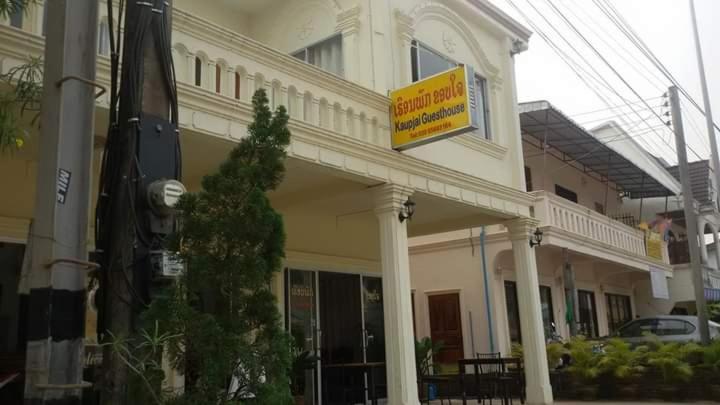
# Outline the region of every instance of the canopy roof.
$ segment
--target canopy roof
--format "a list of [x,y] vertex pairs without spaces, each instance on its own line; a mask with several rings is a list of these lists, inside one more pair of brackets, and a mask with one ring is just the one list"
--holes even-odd
[[[519,108],[523,141],[529,142],[539,147],[546,141],[548,147],[547,151],[562,160],[579,167],[586,172],[594,172],[600,176],[601,180],[608,179],[617,186],[618,190],[631,198],[661,197],[675,194],[679,188],[672,178],[665,172],[671,180],[670,184],[666,179],[659,180],[628,159],[625,155],[633,156],[629,153],[621,153],[616,145],[610,145],[607,141],[625,141],[624,148],[628,142],[635,146],[634,142],[626,133],[622,132],[603,142],[590,132],[582,127],[546,101],[537,101],[526,103],[520,103]],[[663,168],[658,164],[653,171],[664,172]],[[642,151],[643,157],[650,157]]]

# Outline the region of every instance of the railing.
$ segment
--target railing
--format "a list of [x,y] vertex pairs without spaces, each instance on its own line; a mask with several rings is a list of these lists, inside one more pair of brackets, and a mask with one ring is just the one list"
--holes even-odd
[[[213,113],[223,117],[233,116],[232,105],[249,104],[255,89],[265,88],[272,107],[284,105],[291,118],[339,135],[390,149],[389,99],[383,95],[304,62],[252,39],[176,8],[173,15],[173,54],[177,75],[182,117],[184,104],[190,97],[206,99],[207,107],[193,102],[191,108]],[[37,32],[23,31],[0,23],[0,73],[4,73],[8,68],[24,63],[28,56],[43,56],[44,37]],[[100,83],[109,82],[109,58],[99,54],[97,78]],[[232,129],[230,125],[217,123],[216,119],[207,119],[215,128],[210,131],[229,136]],[[196,58],[200,59],[200,86],[195,86]],[[99,99],[98,104],[106,106],[108,101]]]
[[[533,192],[536,198],[534,209],[535,217],[539,219],[542,226],[550,226],[559,228],[574,235],[621,250],[634,255],[646,257],[647,253],[645,242],[645,234],[641,230],[630,227],[620,222],[598,213],[593,210],[544,191]],[[669,263],[666,245],[663,241],[662,262]]]

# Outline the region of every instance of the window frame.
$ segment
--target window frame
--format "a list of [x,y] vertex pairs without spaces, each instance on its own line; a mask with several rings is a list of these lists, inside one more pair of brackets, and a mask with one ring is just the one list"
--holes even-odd
[[[578,325],[578,330],[583,332],[581,333],[588,338],[594,338],[599,337],[598,317],[596,296],[594,291],[578,289],[577,291],[578,295],[578,313],[579,313],[577,321]],[[588,322],[581,321],[584,309],[580,307],[583,300],[580,295],[589,296],[590,308],[587,309],[591,312],[591,319],[587,320]],[[588,331],[586,327],[581,326],[587,323],[592,325],[592,330]]]
[[[544,327],[545,331],[545,335],[546,339],[552,338],[553,330],[552,326],[554,322],[554,307],[553,302],[552,287],[544,285],[539,285],[540,298],[541,304],[541,314]],[[546,324],[545,315],[543,311],[542,313],[543,297],[544,297],[543,292],[547,292],[547,301],[549,308],[549,317]]]
[[202,87],[203,85],[203,68],[204,62],[202,58],[196,54],[194,64],[194,82],[193,80],[194,85],[198,87]]
[[[473,70],[474,74],[472,79],[475,87],[475,97],[481,97],[482,101],[482,110],[478,105],[477,99],[476,102],[476,114],[482,114],[483,128],[479,128],[471,133],[477,137],[489,141],[493,141],[491,119],[490,100],[487,86],[488,79]],[[411,80],[413,84],[418,81],[434,75],[438,73],[422,76],[422,69],[420,61],[420,49],[433,54],[437,57],[446,61],[449,65],[448,70],[462,64],[447,56],[421,41],[416,39],[412,39],[410,48],[411,68]],[[476,118],[480,121],[480,117]]]
[[[338,32],[294,51],[289,53],[289,55],[308,64],[316,67],[324,71],[342,78],[346,77],[345,76],[344,54],[343,41],[343,37],[342,33]],[[339,40],[341,57],[340,55],[340,67],[339,72],[335,72],[326,69],[316,64],[309,61],[310,57],[310,49],[337,39]],[[300,53],[302,53],[304,57],[299,57]]]
[[[571,189],[562,186],[558,184],[555,184],[555,194],[560,197],[577,204],[578,202],[578,194],[574,191]],[[568,197],[572,196],[575,198],[570,198]]]
[[[606,308],[608,328],[609,334],[612,335],[616,332],[619,331],[622,326],[633,320],[632,303],[630,295],[605,293],[606,299]],[[622,308],[622,312],[628,315],[623,319],[615,309],[619,309]],[[618,319],[615,319],[615,315],[618,315]]]
[[7,19],[8,25],[14,28],[22,30],[25,22],[25,9],[20,9],[9,15]]

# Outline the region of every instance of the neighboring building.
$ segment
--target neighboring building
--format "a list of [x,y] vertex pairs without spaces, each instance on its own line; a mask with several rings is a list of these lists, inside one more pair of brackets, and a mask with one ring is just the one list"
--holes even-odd
[[[652,198],[644,201],[642,212],[638,215],[645,223],[659,217],[666,217],[672,220],[672,226],[668,235],[670,260],[673,267],[673,278],[669,280],[670,300],[661,300],[648,298],[645,303],[658,314],[696,314],[695,298],[686,227],[683,198],[677,196],[668,199],[662,198]],[[701,234],[700,252],[706,299],[710,301],[720,301],[720,270],[717,266],[720,242],[718,235],[720,231],[720,213],[718,209],[718,195],[713,170],[708,160],[689,162],[689,174],[697,216],[698,230]],[[669,166],[666,170],[679,180],[679,166]],[[639,202],[634,202],[629,208],[639,211]]]
[[[198,190],[202,176],[214,171],[245,132],[252,119],[250,97],[256,89],[266,88],[273,106],[285,105],[289,111],[292,140],[288,149],[287,176],[270,198],[283,216],[287,235],[286,269],[273,285],[287,327],[306,349],[319,352],[321,358],[305,391],[306,404],[315,404],[343,389],[323,367],[368,361],[386,362],[388,401],[395,405],[418,404],[414,352],[408,238],[481,226],[506,225],[514,242],[503,242],[502,264],[516,262],[517,289],[523,298],[518,312],[523,317],[528,402],[538,404],[552,402],[544,349],[535,255],[526,241],[537,225],[530,212],[542,205],[570,211],[575,208],[547,194],[526,194],[522,157],[523,148],[517,111],[513,55],[526,49],[530,32],[485,0],[419,1],[320,0],[207,2],[175,0],[172,39],[178,83],[184,181],[190,190]],[[461,62],[474,68],[479,130],[400,153],[391,149],[388,91],[449,68]],[[38,131],[28,123],[29,138],[23,150],[0,158],[0,185],[6,192],[0,202],[0,256],[2,272],[16,272],[33,213],[37,166]],[[43,52],[43,1],[32,2],[28,12],[0,25],[0,72],[4,72]],[[602,226],[623,239],[601,249],[623,250],[641,275],[652,262],[639,255],[641,237],[630,229]],[[108,87],[109,71],[107,18],[101,5],[98,53],[98,81]],[[94,173],[97,177],[108,117],[108,95],[97,100]],[[398,215],[409,196],[418,204],[412,221],[399,222]],[[2,299],[18,301],[13,278],[9,275]],[[446,278],[451,268],[444,266],[427,270],[428,277]],[[547,246],[558,234],[571,235],[545,223]],[[10,338],[7,351],[21,355],[23,345]],[[2,322],[17,325],[24,317],[21,309]],[[3,337],[15,329],[2,327]]]
[[[569,302],[577,302],[573,316],[580,334],[595,337],[607,335],[637,315],[652,315],[648,309],[637,305],[638,297],[650,294],[651,278],[656,277],[656,288],[662,289],[666,278],[672,276],[666,243],[657,240],[648,242],[649,235],[631,224],[630,218],[619,216],[628,200],[646,197],[679,194],[680,186],[672,176],[615,124],[594,133],[585,130],[546,101],[520,104],[526,187],[534,199],[532,211],[543,234],[542,244],[533,249],[537,259],[538,283],[535,287],[540,293],[541,305],[533,309],[541,314],[546,333],[549,338],[554,324],[558,334],[566,338],[570,335]],[[447,301],[454,302],[455,354],[443,360],[452,361],[454,356],[467,357],[479,352],[509,352],[513,343],[523,341],[527,327],[520,310],[530,297],[517,287],[518,271],[506,230],[498,225],[482,229],[475,227],[443,234],[411,238],[411,270],[415,309],[416,334],[441,339],[447,336],[447,315],[439,313]]]

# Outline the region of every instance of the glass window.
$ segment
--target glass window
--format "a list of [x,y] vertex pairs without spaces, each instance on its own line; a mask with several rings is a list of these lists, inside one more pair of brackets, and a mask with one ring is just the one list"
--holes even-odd
[[553,333],[553,327],[554,319],[551,288],[547,286],[539,286],[540,290],[541,310],[546,339],[552,338]]
[[419,42],[414,40],[411,45],[411,53],[413,73],[413,82],[420,80],[432,75],[443,72],[457,66],[457,63]]
[[641,337],[646,334],[654,334],[656,331],[656,319],[641,319],[628,324],[624,327],[620,328],[617,334],[621,337]]
[[342,35],[338,34],[329,38],[307,47],[292,53],[291,55],[310,64],[314,65],[322,69],[340,76],[344,75],[342,43]]
[[[445,71],[458,66],[458,63],[425,45],[418,41],[413,40],[411,46],[411,57],[412,81],[414,82]],[[475,133],[484,139],[491,139],[489,120],[489,108],[487,88],[487,83],[486,79],[476,74],[474,78],[475,84],[475,94],[478,128]]]
[[608,327],[610,334],[614,334],[622,325],[632,320],[632,313],[630,297],[624,295],[606,294]]
[[577,193],[571,190],[556,184],[555,187],[555,194],[570,201],[577,203],[578,202],[578,198]]
[[99,37],[98,42],[98,53],[101,55],[109,55],[110,50],[109,26],[107,21],[102,21],[99,28],[99,34],[98,32]]
[[22,8],[18,8],[11,14],[10,14],[9,18],[10,26],[20,29],[22,29],[24,13],[24,11]]
[[487,100],[487,83],[486,79],[478,75],[475,75],[475,85],[477,109],[476,107],[478,122],[478,127],[477,134],[484,139],[491,139],[490,127],[488,119],[489,115],[489,110]]
[[668,319],[657,319],[656,335],[660,336],[687,335],[693,333],[695,330],[695,326],[688,322],[682,320]]
[[[512,281],[505,281],[505,293],[510,340],[515,343],[520,343],[522,337],[519,314],[519,309],[517,289],[516,283]],[[539,286],[540,293],[541,309],[544,329],[547,338],[551,337],[553,330],[552,325],[554,320],[551,288],[546,286]]]
[[235,82],[234,95],[235,99],[240,99],[241,83],[241,76],[239,72],[236,72],[234,75]]
[[505,287],[505,293],[507,313],[510,341],[516,343],[521,343],[521,332],[519,314],[519,308],[518,303],[516,283],[511,281],[505,281],[504,285]]
[[579,312],[578,327],[579,333],[587,337],[599,337],[598,327],[597,313],[594,293],[590,291],[578,290],[578,308]]

